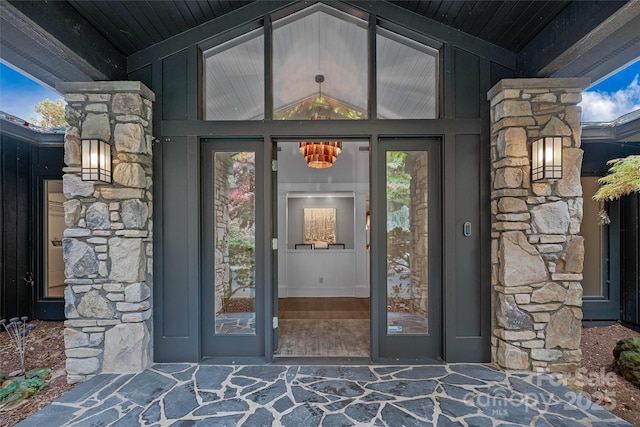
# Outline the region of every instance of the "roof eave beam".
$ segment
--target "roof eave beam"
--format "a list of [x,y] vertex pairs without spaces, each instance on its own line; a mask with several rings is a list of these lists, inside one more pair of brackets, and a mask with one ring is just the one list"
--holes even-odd
[[[0,0],[0,16],[2,20],[2,39],[12,31],[12,46],[4,46],[1,53],[3,58],[17,66],[16,61],[11,61],[11,47],[20,50],[28,46],[31,51],[36,46],[39,51],[46,52],[47,62],[40,69],[36,63],[24,71],[52,86],[63,80],[66,73],[55,73],[55,69],[64,70],[75,69],[71,76],[75,79],[81,76],[86,76],[86,80],[120,80],[125,78],[125,57],[101,35],[69,5],[63,2],[17,2],[11,3],[5,0]],[[38,57],[39,52],[25,52],[33,57]]]
[[591,2],[574,1],[546,28],[531,41],[518,55],[518,75],[524,77],[588,77],[595,82],[614,72],[635,58],[639,50],[640,40],[637,29],[640,24],[640,2],[634,1],[626,3],[617,1]]

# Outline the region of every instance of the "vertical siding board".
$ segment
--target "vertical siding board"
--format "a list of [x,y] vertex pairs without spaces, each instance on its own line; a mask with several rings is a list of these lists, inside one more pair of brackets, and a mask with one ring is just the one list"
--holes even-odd
[[[485,362],[490,360],[490,297],[489,232],[490,224],[489,175],[490,139],[488,123],[489,111],[486,95],[492,84],[493,71],[491,63],[465,51],[451,48],[445,50],[450,58],[445,64],[445,75],[453,80],[445,83],[447,101],[446,114],[455,113],[456,118],[481,118],[487,122],[478,135],[457,134],[445,139],[445,143],[454,147],[445,147],[444,173],[445,221],[445,239],[445,320],[446,346],[445,357],[448,362]],[[471,222],[472,234],[468,238],[463,235],[464,222]]]
[[[457,266],[456,289],[456,337],[478,337],[482,335],[481,299],[481,273],[480,262],[482,225],[480,219],[480,180],[478,179],[480,162],[480,140],[479,135],[458,135],[456,139],[455,173],[456,177],[455,196],[456,209],[455,214],[455,258]],[[464,236],[462,231],[464,222],[471,222],[472,235],[468,237]]]
[[479,71],[480,61],[477,56],[459,49],[455,49],[454,52],[455,71],[454,75],[455,83],[455,118],[475,118],[480,116],[480,98],[482,94],[480,92],[480,75]]
[[152,65],[147,66],[137,70],[130,73],[128,77],[130,81],[139,81],[146,85],[149,88],[153,90],[152,71]]
[[189,94],[188,73],[190,67],[188,66],[189,58],[188,51],[184,50],[164,59],[163,62],[162,89],[164,101],[162,107],[162,120],[188,120],[188,99],[191,95]]
[[163,187],[164,198],[162,206],[163,217],[163,237],[162,248],[164,263],[163,270],[162,315],[163,313],[162,327],[164,337],[174,337],[189,338],[189,311],[195,308],[189,306],[189,296],[187,290],[190,261],[187,235],[189,227],[188,220],[189,204],[187,188],[189,184],[186,173],[188,169],[186,138],[172,138],[169,142],[165,140],[162,145],[163,157]]
[[491,226],[490,181],[491,160],[490,145],[491,136],[490,131],[490,104],[485,94],[493,85],[491,81],[491,62],[483,58],[479,65],[479,97],[481,128],[478,163],[479,181],[479,226],[477,232],[480,245],[480,268],[479,273],[480,301],[480,343],[483,360],[490,361],[491,329],[491,236],[490,232]]
[[[507,78],[512,78],[516,76],[514,71],[500,65],[492,62],[491,65],[491,80],[490,88],[496,84],[501,80]],[[481,100],[485,101],[486,99]]]
[[3,171],[2,187],[2,217],[3,221],[2,244],[2,305],[0,309],[0,316],[11,317],[29,315],[30,299],[30,289],[24,283],[22,279],[28,270],[31,260],[30,255],[29,216],[31,190],[30,183],[30,156],[29,147],[24,144],[3,136],[2,141],[2,167]]
[[622,198],[622,217],[623,215],[621,235],[623,239],[621,258],[623,263],[623,305],[624,309],[622,315],[623,321],[637,325],[640,325],[640,308],[639,304],[640,296],[640,285],[639,281],[640,267],[640,241],[639,237],[640,229],[640,197],[635,194]]

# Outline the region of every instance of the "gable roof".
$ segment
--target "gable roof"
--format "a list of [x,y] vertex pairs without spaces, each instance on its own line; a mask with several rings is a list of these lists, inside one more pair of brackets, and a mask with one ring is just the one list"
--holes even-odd
[[[234,31],[247,22],[259,22],[270,12],[281,13],[286,9],[306,7],[315,1],[300,2],[281,0],[260,1],[242,0],[214,0],[202,1],[176,0],[158,1],[96,0],[36,1],[0,0],[0,34],[2,41],[0,57],[50,85],[63,81],[126,79],[128,73],[160,57],[165,57],[193,43]],[[579,0],[462,1],[458,0],[424,1],[381,0],[375,1],[349,0],[345,1],[325,0],[327,4],[344,9],[358,16],[376,15],[387,28],[402,26],[470,51],[516,71],[521,77],[568,77],[585,76],[597,81],[633,60],[640,50],[640,2]]]

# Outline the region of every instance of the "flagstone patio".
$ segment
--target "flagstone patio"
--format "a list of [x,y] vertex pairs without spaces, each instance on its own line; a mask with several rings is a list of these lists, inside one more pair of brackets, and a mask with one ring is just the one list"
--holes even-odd
[[472,364],[457,364],[418,366],[298,366],[266,365],[254,366],[178,364],[158,364],[138,374],[101,374],[80,385],[44,409],[20,423],[19,427],[64,426],[285,426],[303,427],[320,426],[491,426],[582,427],[633,426],[547,376],[506,373],[486,365]]

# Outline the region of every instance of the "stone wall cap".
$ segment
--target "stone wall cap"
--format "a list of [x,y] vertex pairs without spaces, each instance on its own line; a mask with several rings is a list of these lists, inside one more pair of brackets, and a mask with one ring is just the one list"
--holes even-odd
[[587,77],[582,77],[578,78],[534,78],[512,79],[505,79],[501,80],[488,91],[487,96],[489,100],[491,99],[500,92],[506,89],[539,89],[576,88],[583,90],[587,88],[591,82],[591,79]]
[[74,93],[121,93],[125,92],[130,93],[137,93],[149,100],[155,101],[155,94],[145,85],[141,82],[137,81],[92,81],[88,82],[60,82],[55,85],[56,90],[63,94]]

